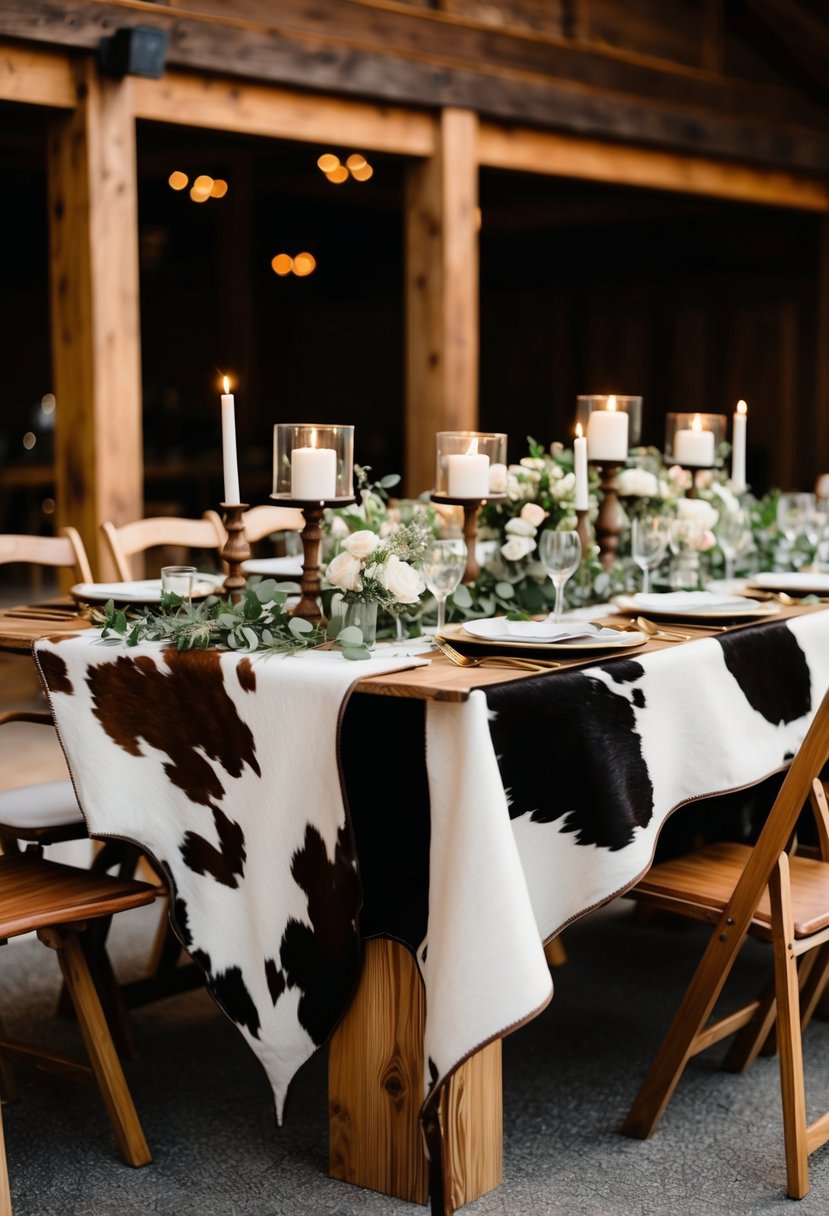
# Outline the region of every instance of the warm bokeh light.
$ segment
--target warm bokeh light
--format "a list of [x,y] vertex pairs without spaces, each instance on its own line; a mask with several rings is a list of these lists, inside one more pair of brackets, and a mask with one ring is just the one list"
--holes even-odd
[[30,431],[24,434],[22,442],[25,449],[29,450],[33,449],[37,441],[36,435]]
[[368,180],[374,175],[374,169],[370,164],[366,163],[361,167],[352,169],[352,176],[358,181],[363,182]]
[[335,184],[340,184],[348,180],[349,172],[345,166],[339,164],[339,167],[330,172],[325,173],[328,180]]
[[188,175],[180,171],[173,171],[168,178],[168,183],[171,188],[176,191],[182,191],[188,184],[189,180]]
[[41,508],[43,513],[47,515],[53,514],[55,510],[55,499],[48,497],[42,501]]
[[360,154],[350,154],[345,163],[348,169],[353,173],[357,170],[361,170],[365,168],[368,163],[365,157]]
[[203,174],[198,176],[193,183],[194,188],[200,191],[206,190],[208,193],[212,190],[214,183],[214,179],[208,175]]
[[210,197],[217,199],[223,198],[228,193],[228,183],[223,179],[215,179],[211,188],[210,193]]
[[191,200],[197,203],[205,203],[209,197],[209,191],[206,192],[198,189],[194,185],[189,192]]
[[292,257],[284,253],[276,255],[272,260],[271,266],[276,275],[283,276],[290,274],[293,267],[294,261]]
[[318,159],[317,164],[320,170],[327,175],[340,167],[340,162],[338,157],[331,153],[324,153]]
[[56,400],[54,394],[48,393],[41,398],[41,409],[44,414],[50,414],[54,413],[56,406]]
[[316,267],[316,260],[313,255],[307,252],[302,252],[297,254],[293,261],[293,273],[300,278],[312,274]]

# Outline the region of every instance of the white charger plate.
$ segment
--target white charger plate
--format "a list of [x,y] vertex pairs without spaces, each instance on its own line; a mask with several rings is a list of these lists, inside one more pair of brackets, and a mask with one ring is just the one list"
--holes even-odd
[[[79,583],[70,588],[70,595],[79,602],[90,604],[104,604],[111,600],[118,604],[136,604],[147,605],[160,604],[161,592],[161,579],[103,583]],[[202,599],[220,590],[225,578],[221,575],[198,574],[198,580],[193,586],[192,599]]]
[[774,603],[752,601],[743,597],[704,592],[669,592],[662,594],[645,595],[641,593],[617,596],[613,602],[616,609],[621,613],[651,617],[666,620],[693,620],[754,619],[779,614],[780,606]]
[[[529,650],[561,653],[586,650],[601,651],[635,648],[642,645],[648,640],[645,634],[637,631],[622,631],[604,628],[592,636],[578,636],[554,641],[544,640],[519,640],[502,634],[504,618],[500,617],[446,626],[441,635],[451,641],[473,646],[484,646],[491,649],[495,646],[500,650]],[[479,627],[477,632],[469,632],[475,626]]]
[[750,577],[747,582],[748,592],[753,587],[764,590],[793,592],[797,594],[810,594],[825,595],[829,594],[829,573],[811,572],[796,572],[767,572],[759,573]]

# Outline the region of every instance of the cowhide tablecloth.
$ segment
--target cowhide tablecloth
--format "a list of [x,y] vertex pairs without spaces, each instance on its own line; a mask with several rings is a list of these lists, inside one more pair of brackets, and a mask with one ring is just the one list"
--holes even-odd
[[[176,886],[175,924],[207,974],[212,992],[263,1062],[273,1086],[278,1117],[294,1071],[329,1034],[352,994],[359,967],[358,910],[362,935],[390,935],[411,946],[427,988],[424,1096],[430,1100],[446,1077],[476,1048],[536,1015],[553,993],[541,943],[579,916],[631,886],[649,866],[659,831],[671,812],[685,801],[751,785],[784,767],[799,744],[829,682],[829,612],[816,612],[646,654],[488,687],[464,703],[424,702],[357,694],[340,713],[352,681],[370,674],[369,664],[349,664],[334,655],[315,673],[313,656],[255,662],[231,654],[109,650],[82,638],[38,643],[36,654],[91,833],[134,838],[163,863]],[[351,815],[344,814],[341,775]],[[296,706],[315,704],[310,717]]]

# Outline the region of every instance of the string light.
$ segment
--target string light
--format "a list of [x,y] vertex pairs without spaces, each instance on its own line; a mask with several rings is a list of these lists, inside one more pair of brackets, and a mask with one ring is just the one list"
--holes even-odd
[[168,183],[171,188],[176,191],[182,191],[188,184],[189,180],[188,175],[180,171],[173,171],[168,178]]
[[337,168],[330,172],[326,173],[326,176],[329,181],[335,184],[340,184],[346,181],[349,176],[349,170],[343,165],[339,165]]
[[365,156],[359,153],[351,153],[343,165],[334,153],[324,153],[317,159],[317,165],[329,181],[335,184],[341,184],[348,180],[349,176],[360,182],[368,181],[374,175],[374,170],[367,160]]
[[307,251],[303,251],[292,257],[284,252],[274,256],[271,261],[271,267],[278,276],[284,277],[292,273],[298,277],[306,277],[315,271],[317,264],[315,257]]
[[228,183],[222,179],[215,179],[210,191],[210,197],[217,199],[223,198],[228,193]]
[[274,256],[271,262],[271,267],[278,276],[283,277],[291,273],[293,266],[293,257],[284,253]]
[[[226,196],[229,188],[226,179],[213,179],[210,175],[200,174],[195,179],[189,191],[190,198],[197,203],[204,203],[208,198],[220,199]],[[168,178],[168,184],[170,188],[177,192],[183,191],[189,184],[189,178],[187,174],[178,170],[171,173]]]
[[319,168],[323,173],[328,174],[340,167],[340,162],[338,157],[331,153],[324,153],[318,159],[317,164]]

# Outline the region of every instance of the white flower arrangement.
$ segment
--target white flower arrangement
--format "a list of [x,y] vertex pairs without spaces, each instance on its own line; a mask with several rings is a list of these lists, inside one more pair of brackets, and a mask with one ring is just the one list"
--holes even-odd
[[341,542],[341,550],[328,565],[325,573],[328,583],[342,593],[345,602],[376,601],[378,606],[388,610],[400,605],[416,604],[425,589],[425,583],[421,572],[407,560],[425,542],[423,533],[418,524],[401,525],[382,538],[378,532],[364,529],[349,533]]

